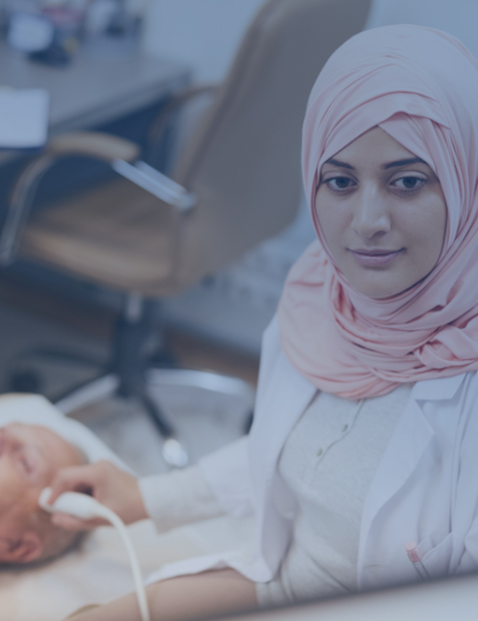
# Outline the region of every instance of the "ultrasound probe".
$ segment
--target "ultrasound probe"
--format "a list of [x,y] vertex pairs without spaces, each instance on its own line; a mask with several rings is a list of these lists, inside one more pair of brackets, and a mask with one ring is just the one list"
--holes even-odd
[[47,501],[51,494],[51,488],[44,488],[39,497],[38,503],[41,508],[46,511],[52,513],[56,512],[65,513],[84,520],[87,520],[99,517],[105,519],[113,525],[119,532],[127,551],[128,556],[133,575],[142,621],[150,621],[150,616],[145,589],[142,578],[139,563],[130,538],[125,525],[119,516],[116,515],[112,510],[98,502],[97,500],[90,496],[82,493],[74,492],[66,492],[62,494],[56,499],[51,506]]

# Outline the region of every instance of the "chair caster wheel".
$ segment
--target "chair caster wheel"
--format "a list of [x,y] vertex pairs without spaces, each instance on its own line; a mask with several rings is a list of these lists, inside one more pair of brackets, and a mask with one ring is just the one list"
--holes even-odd
[[187,466],[189,461],[188,454],[179,442],[173,438],[167,438],[164,442],[162,452],[163,458],[168,465],[173,468],[183,468]]

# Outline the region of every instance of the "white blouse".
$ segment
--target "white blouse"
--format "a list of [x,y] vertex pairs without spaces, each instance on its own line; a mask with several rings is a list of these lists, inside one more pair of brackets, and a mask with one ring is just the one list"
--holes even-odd
[[[357,567],[357,589],[363,590],[410,582],[421,579],[421,571],[407,552],[411,543],[420,559],[419,564],[432,577],[459,575],[478,568],[478,455],[476,450],[478,434],[478,372],[421,381],[414,384],[407,402],[391,436],[366,495],[360,527]],[[232,548],[166,564],[149,576],[148,583],[176,576],[227,566],[232,567],[255,582],[269,582],[276,579],[293,540],[298,511],[297,497],[285,483],[277,466],[285,444],[317,393],[316,388],[293,368],[281,349],[277,319],[273,319],[264,336],[254,422],[250,434],[201,459],[199,467],[221,510],[233,518],[251,517],[251,542],[233,541]],[[151,506],[162,504],[162,486],[158,483],[156,500],[151,500]],[[337,444],[342,442],[343,432],[335,429]],[[152,495],[155,486],[149,485]]]
[[298,601],[353,591],[357,591],[357,562],[361,519],[367,491],[411,391],[411,385],[405,384],[385,396],[357,401],[352,401],[325,393],[319,393],[293,430],[285,444],[279,460],[279,472],[297,498],[298,508],[291,544],[277,576],[272,582],[257,584],[258,602],[265,606]]
[[[279,471],[286,484],[294,491],[299,507],[291,545],[275,579],[267,583],[257,583],[257,594],[260,605],[268,606],[356,590],[358,547],[361,517],[366,494],[382,456],[411,391],[411,386],[406,384],[385,396],[358,401],[352,401],[324,393],[318,393],[288,438],[279,461]],[[139,481],[147,511],[161,530],[219,515],[222,511],[198,466],[184,470],[145,478]]]

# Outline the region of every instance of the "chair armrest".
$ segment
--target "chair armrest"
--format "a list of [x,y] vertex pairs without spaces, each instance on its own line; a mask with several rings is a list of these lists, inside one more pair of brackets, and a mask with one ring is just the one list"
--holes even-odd
[[25,221],[27,220],[30,208],[37,188],[44,175],[54,162],[60,158],[75,155],[81,155],[105,161],[111,165],[120,160],[126,165],[139,157],[140,149],[138,145],[122,138],[98,132],[87,132],[80,131],[64,133],[52,138],[41,155],[31,161],[19,177],[13,187],[5,222],[0,235],[0,266],[7,266],[14,260]]
[[117,173],[154,195],[162,201],[175,208],[178,213],[183,213],[192,209],[196,202],[196,197],[174,181],[142,162],[137,162],[133,166],[128,160],[135,161],[139,153],[137,145],[121,138],[93,132],[71,132],[52,139],[43,154],[36,158],[27,166],[14,185],[4,225],[0,235],[0,266],[7,266],[13,262],[37,187],[46,172],[57,159],[71,155],[83,155],[107,161]]
[[46,172],[55,161],[55,157],[49,154],[45,153],[33,160],[24,170],[17,180],[13,188],[9,203],[5,221],[0,236],[0,266],[8,266],[14,260],[19,241],[23,228],[24,223],[27,218],[34,195],[40,181]]
[[153,168],[143,161],[136,162],[134,166],[122,160],[115,160],[112,164],[113,169],[119,174],[155,196],[164,202],[173,207],[179,212],[189,212],[196,204],[196,196],[188,191],[182,186],[162,173]]
[[62,157],[70,155],[82,155],[106,161],[111,163],[115,160],[123,160],[129,162],[137,160],[140,154],[140,148],[137,144],[125,139],[105,133],[97,132],[78,131],[72,132],[64,133],[50,139],[46,149],[46,153],[55,157]]
[[[52,139],[47,146],[45,155],[55,158],[71,155],[83,155],[107,161],[117,173],[139,186],[180,211],[187,211],[195,205],[195,197],[182,186],[142,161],[137,162],[140,150],[138,145],[127,140],[104,133],[79,131],[62,134]],[[178,98],[182,101],[195,95],[196,92],[205,92],[213,87],[200,87],[183,93]]]

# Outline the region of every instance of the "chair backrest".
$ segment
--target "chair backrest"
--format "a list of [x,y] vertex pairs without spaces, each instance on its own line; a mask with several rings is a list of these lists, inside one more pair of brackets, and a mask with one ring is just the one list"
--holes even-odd
[[214,272],[228,264],[260,241],[276,234],[292,221],[299,205],[301,188],[300,159],[301,129],[307,100],[312,86],[323,65],[334,50],[354,34],[362,30],[367,18],[371,0],[269,0],[260,10],[245,36],[231,69],[214,102],[175,166],[172,177],[199,196],[198,206],[185,222],[178,254],[178,278],[183,284],[195,282],[203,275]]

